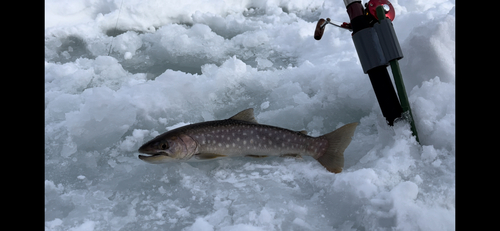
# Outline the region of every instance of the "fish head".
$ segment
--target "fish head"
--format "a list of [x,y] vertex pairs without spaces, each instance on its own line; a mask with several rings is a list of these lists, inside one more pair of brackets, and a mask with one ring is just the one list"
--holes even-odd
[[149,155],[150,156],[139,155],[139,159],[140,159],[149,163],[158,164],[162,163],[186,160],[192,157],[195,153],[197,149],[197,143],[190,137],[186,135],[182,134],[175,134],[171,135],[167,134],[162,134],[141,146],[138,151],[140,153]]

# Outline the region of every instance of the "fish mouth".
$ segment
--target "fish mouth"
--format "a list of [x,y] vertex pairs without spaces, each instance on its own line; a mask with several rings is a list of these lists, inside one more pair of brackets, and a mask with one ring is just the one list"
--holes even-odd
[[138,158],[146,162],[154,164],[158,164],[168,162],[170,162],[174,160],[174,158],[170,157],[167,153],[163,152],[160,152],[156,153],[142,153],[148,155],[138,155]]
[[166,152],[162,150],[151,150],[143,149],[139,149],[138,151],[139,153],[149,155],[144,157],[148,157],[157,156],[161,155],[168,156],[170,155]]
[[148,155],[150,156],[145,156],[143,157],[148,157],[160,155],[164,155],[168,156],[168,153],[164,150],[160,150],[153,148],[146,146],[148,145],[142,145],[138,150],[139,153]]
[[168,153],[167,153],[162,150],[152,150],[138,149],[139,153],[144,154],[146,155],[138,155],[138,158],[144,161],[151,163],[161,163],[167,161],[172,160],[172,156],[171,158]]
[[168,154],[163,152],[153,153],[147,153],[141,152],[139,153],[145,154],[147,155],[139,155],[139,158],[147,158],[161,156],[169,156]]

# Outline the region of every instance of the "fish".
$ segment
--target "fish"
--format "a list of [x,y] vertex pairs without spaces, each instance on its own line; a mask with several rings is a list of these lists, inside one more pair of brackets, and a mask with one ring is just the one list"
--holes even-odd
[[311,156],[315,159],[331,173],[341,173],[344,166],[344,151],[350,143],[358,123],[356,122],[347,124],[327,134],[316,137],[308,136],[306,131],[295,131],[270,125],[260,124],[255,120],[253,107],[240,112],[228,119],[209,121],[191,124],[171,130],[157,136],[140,147],[137,152],[147,155],[139,155],[138,158],[148,163],[157,164],[172,162],[212,160],[227,157],[244,156],[258,158],[270,156],[292,157]]

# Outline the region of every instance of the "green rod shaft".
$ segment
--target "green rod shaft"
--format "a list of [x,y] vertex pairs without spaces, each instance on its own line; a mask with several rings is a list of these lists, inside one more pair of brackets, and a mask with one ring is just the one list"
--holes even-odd
[[399,99],[400,99],[401,106],[403,110],[403,118],[407,119],[410,123],[412,132],[413,134],[416,138],[417,142],[420,142],[419,139],[412,113],[405,88],[405,87],[400,70],[398,61],[393,59],[390,63],[390,64],[392,71]]
[[[417,142],[420,142],[413,117],[410,105],[408,99],[405,87],[400,69],[398,61],[395,59],[389,62],[390,64],[399,99],[403,110],[403,115],[402,113],[403,118],[410,122],[412,132],[415,137]],[[386,20],[385,12],[382,6],[378,6],[376,10],[379,21]]]

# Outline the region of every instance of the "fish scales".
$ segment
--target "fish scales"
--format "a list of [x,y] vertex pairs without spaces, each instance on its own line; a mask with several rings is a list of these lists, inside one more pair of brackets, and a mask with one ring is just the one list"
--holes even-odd
[[251,108],[239,113],[229,119],[203,122],[180,127],[164,133],[143,144],[138,151],[149,156],[139,155],[140,159],[150,163],[161,163],[179,161],[208,160],[223,157],[246,156],[254,157],[277,156],[293,156],[308,155],[313,157],[329,171],[335,173],[341,172],[344,164],[344,151],[350,143],[356,127],[357,123],[347,124],[332,132],[318,137],[311,137],[304,133],[273,126],[260,124],[255,119]]
[[255,124],[243,121],[233,120],[223,120],[203,123],[192,128],[188,128],[184,131],[186,135],[190,136],[198,145],[198,152],[203,153],[215,153],[227,156],[236,156],[255,155],[260,156],[277,155],[294,154],[316,156],[326,151],[327,145],[327,141],[321,138],[311,137],[299,132],[267,125]]

